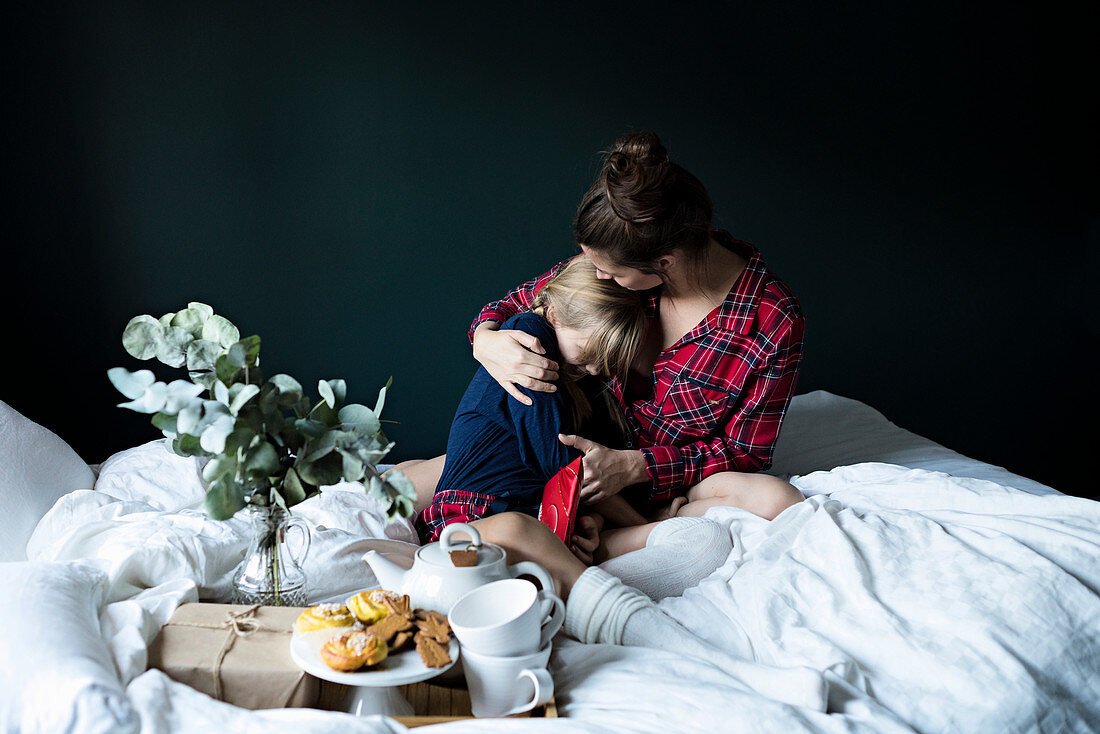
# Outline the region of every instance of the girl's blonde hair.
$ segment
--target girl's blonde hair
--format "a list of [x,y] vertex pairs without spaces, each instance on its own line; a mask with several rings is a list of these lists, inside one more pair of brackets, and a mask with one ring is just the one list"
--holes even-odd
[[[597,278],[595,267],[587,257],[577,256],[551,278],[535,298],[531,310],[550,321],[550,311],[554,313],[552,325],[591,332],[584,351],[580,357],[581,363],[596,365],[603,376],[620,375],[624,380],[642,344],[645,331],[645,318],[639,293],[618,286],[613,280]],[[591,415],[591,404],[572,380],[564,377],[562,384],[573,406],[575,422],[578,427]],[[614,399],[606,400],[616,423],[625,428],[620,406]]]

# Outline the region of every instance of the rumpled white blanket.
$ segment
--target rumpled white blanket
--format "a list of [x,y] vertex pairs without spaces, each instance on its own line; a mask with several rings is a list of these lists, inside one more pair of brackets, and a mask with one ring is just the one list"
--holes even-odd
[[[584,645],[558,637],[553,663],[561,721],[470,721],[440,726],[449,733],[506,729],[572,731],[934,731],[1100,731],[1100,503],[1061,495],[1036,496],[984,481],[872,462],[793,479],[808,498],[770,523],[732,508],[714,508],[707,516],[728,526],[735,548],[725,564],[695,589],[657,605],[663,616],[648,647]],[[144,647],[179,603],[196,597],[225,598],[232,570],[245,548],[242,525],[209,521],[198,508],[202,488],[176,498],[177,484],[159,492],[140,476],[160,460],[145,448],[148,466],[103,466],[97,492],[79,492],[63,497],[38,526],[27,552],[32,560],[101,559],[109,577],[102,625],[128,696],[148,732],[230,731],[401,731],[391,720],[309,711],[250,712],[215,702],[144,667]],[[316,533],[307,568],[317,599],[372,584],[369,571],[359,560],[364,535],[413,541],[409,525],[386,526],[360,488],[339,486],[295,508],[295,513],[327,528]],[[790,686],[806,680],[805,669],[817,671],[829,686],[823,705],[796,705],[765,694],[790,670]],[[171,483],[195,482],[194,467],[168,453],[170,467],[156,470]],[[760,686],[729,673],[752,669],[734,662],[753,661],[775,668]],[[696,657],[679,652],[690,645],[711,647],[712,654]]]

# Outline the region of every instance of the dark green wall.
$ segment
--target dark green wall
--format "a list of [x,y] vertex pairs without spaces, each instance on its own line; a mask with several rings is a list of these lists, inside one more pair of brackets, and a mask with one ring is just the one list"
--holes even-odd
[[[598,151],[623,132],[651,127],[712,192],[722,226],[760,245],[769,263],[798,292],[810,321],[801,392],[821,388],[866,401],[896,422],[958,450],[1077,493],[1091,492],[1085,458],[1095,438],[1097,222],[1094,18],[1062,14],[1045,4],[865,3],[706,4],[452,3],[404,8],[392,3],[156,3],[47,3],[21,9],[9,21],[7,100],[3,399],[60,434],[91,462],[156,435],[143,417],[121,410],[104,374],[111,365],[133,366],[118,338],[131,315],[170,311],[200,299],[264,340],[263,366],[303,379],[345,377],[351,397],[368,402],[391,374],[394,460],[441,452],[450,416],[473,368],[464,330],[482,304],[573,252],[570,218],[599,165]],[[1085,429],[1070,427],[1087,411]]]

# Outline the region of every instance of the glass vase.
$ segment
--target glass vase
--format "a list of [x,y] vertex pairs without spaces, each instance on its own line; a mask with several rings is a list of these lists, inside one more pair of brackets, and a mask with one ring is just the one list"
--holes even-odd
[[[233,604],[259,604],[267,606],[306,606],[306,576],[301,566],[309,549],[310,535],[308,525],[301,519],[291,517],[287,510],[277,504],[251,505],[246,511],[250,518],[251,538],[244,559],[235,572],[233,579]],[[300,531],[300,538],[293,552],[287,536],[292,529]]]

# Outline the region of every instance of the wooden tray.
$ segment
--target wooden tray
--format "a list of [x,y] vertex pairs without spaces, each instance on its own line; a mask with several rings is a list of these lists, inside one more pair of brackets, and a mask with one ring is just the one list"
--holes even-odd
[[[403,725],[410,728],[472,718],[469,693],[461,681],[454,686],[442,685],[428,681],[398,687],[401,693],[414,709],[414,716],[393,717]],[[343,685],[322,681],[318,708],[331,709],[342,700],[346,689]],[[555,701],[552,697],[549,702],[512,718],[558,718]]]
[[[435,684],[431,680],[400,687],[401,693],[414,708],[415,715],[405,717],[394,717],[397,721],[410,728],[472,718],[470,698],[467,689],[463,686],[451,687]],[[558,718],[557,710],[555,701],[552,697],[548,703],[511,718]]]

